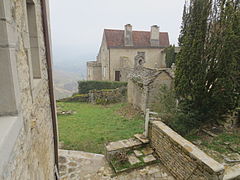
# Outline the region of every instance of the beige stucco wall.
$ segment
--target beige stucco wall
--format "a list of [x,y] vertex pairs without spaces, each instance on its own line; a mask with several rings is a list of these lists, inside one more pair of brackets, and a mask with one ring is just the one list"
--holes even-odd
[[102,80],[110,80],[109,75],[109,56],[110,52],[108,48],[107,47],[106,38],[104,34],[103,37],[103,38],[101,46],[99,52],[97,59],[97,62],[100,62],[102,65]]
[[[153,49],[148,48],[144,49],[110,49],[110,57],[111,61],[110,68],[110,80],[115,80],[115,71],[121,71],[121,69],[126,67],[130,68],[134,68],[134,59],[138,52],[145,52],[145,58],[146,64],[145,62],[144,67],[151,68],[164,68],[165,66],[165,60],[161,49]],[[124,75],[124,73],[122,73],[122,77],[121,81],[126,79],[126,77]],[[123,58],[125,62],[121,62],[122,60]]]
[[[0,175],[1,180],[23,179],[24,180],[49,180],[54,179],[54,154],[53,133],[51,113],[49,94],[48,79],[45,49],[42,24],[40,0],[36,0],[36,7],[37,21],[39,33],[39,43],[41,67],[41,79],[33,79],[31,71],[32,71],[30,55],[29,52],[29,39],[27,31],[26,10],[26,0],[3,0],[7,3],[6,10],[10,14],[7,20],[7,24],[13,29],[12,36],[16,34],[16,41],[12,48],[13,53],[15,54],[16,60],[17,77],[19,88],[19,103],[18,116],[22,118],[23,122],[21,125],[22,126],[13,147],[10,152],[10,156],[7,163],[4,164],[2,173]],[[1,154],[1,148],[0,150],[0,156]]]
[[121,76],[120,81],[127,81],[127,76],[130,71],[134,68],[134,59],[138,52],[145,52],[145,58],[146,62],[143,67],[152,68],[164,68],[166,67],[165,60],[165,54],[163,50],[164,49],[154,48],[110,48],[108,49],[105,35],[103,35],[103,39],[102,42],[97,59],[97,62],[100,62],[102,65],[102,80],[109,80],[114,81],[115,79],[115,71],[119,71],[121,72]]
[[99,81],[102,80],[102,68],[101,63],[99,63],[92,61],[94,62],[88,62],[87,65],[87,80],[95,80]]

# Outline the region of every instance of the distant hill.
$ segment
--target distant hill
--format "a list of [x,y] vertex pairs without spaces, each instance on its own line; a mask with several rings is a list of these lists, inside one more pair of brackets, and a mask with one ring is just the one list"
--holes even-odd
[[82,79],[80,75],[80,73],[73,72],[69,72],[61,70],[56,69],[53,71],[54,75],[54,80],[55,96],[57,100],[60,99],[71,96],[74,93],[78,91],[78,84],[77,82]]
[[66,58],[65,56],[62,60],[59,56],[59,59],[54,61],[54,69],[53,71],[54,77],[55,95],[56,99],[59,99],[71,96],[74,93],[78,91],[78,83],[76,83],[80,80],[86,79],[87,66],[86,65],[86,60],[81,60],[75,59],[65,60]]

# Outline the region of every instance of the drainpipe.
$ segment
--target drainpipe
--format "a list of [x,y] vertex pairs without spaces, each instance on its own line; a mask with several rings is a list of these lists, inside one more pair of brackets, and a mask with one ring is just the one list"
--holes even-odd
[[52,117],[53,135],[54,145],[55,169],[54,167],[55,171],[56,179],[59,179],[59,175],[58,168],[59,170],[58,163],[58,141],[57,124],[56,107],[54,95],[53,79],[52,68],[51,50],[50,39],[50,34],[48,20],[47,9],[46,0],[41,0],[42,13],[43,29],[44,37],[46,52],[47,67],[48,73],[49,91],[50,97],[51,113]]

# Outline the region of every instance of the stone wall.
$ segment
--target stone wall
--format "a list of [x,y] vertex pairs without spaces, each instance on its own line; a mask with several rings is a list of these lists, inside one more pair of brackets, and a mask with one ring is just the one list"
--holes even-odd
[[93,90],[89,91],[89,102],[93,103],[94,104],[103,104],[103,105],[107,104],[116,103],[124,101],[126,97],[126,93],[127,89],[125,87],[121,87],[123,88],[113,89],[97,90]]
[[187,179],[192,180],[219,180],[223,178],[224,166],[215,161],[194,145],[182,137],[160,121],[152,121],[150,127],[149,136],[151,143],[151,145],[155,150],[158,155],[160,160],[170,172],[174,175],[176,179],[185,180]]
[[23,119],[19,135],[14,143],[14,147],[11,151],[10,157],[8,158],[8,162],[3,165],[2,173],[0,173],[0,180],[7,180],[18,179],[27,180],[41,180],[54,179],[54,151],[53,132],[51,112],[50,104],[47,67],[42,22],[41,7],[40,0],[34,0],[36,9],[36,15],[39,34],[38,38],[39,44],[39,54],[41,75],[41,79],[34,79],[32,73],[32,68],[30,56],[30,51],[28,29],[26,14],[26,0],[0,0],[5,2],[5,9],[7,13],[7,24],[13,29],[11,36],[16,38],[11,50],[16,58],[17,79],[19,87],[19,95],[18,116]]

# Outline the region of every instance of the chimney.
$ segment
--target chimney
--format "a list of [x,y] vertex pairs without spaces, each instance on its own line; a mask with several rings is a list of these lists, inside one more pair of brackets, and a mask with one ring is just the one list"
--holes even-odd
[[124,39],[124,45],[127,46],[133,46],[132,30],[132,25],[131,24],[127,24],[126,26],[125,24]]
[[159,35],[159,27],[157,25],[153,25],[152,27],[151,25],[151,35],[150,40],[151,46],[156,47],[156,46],[160,46]]

